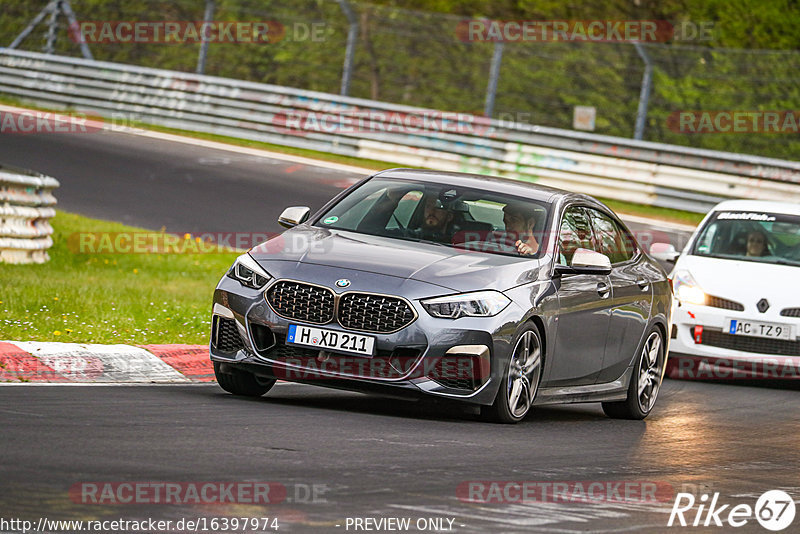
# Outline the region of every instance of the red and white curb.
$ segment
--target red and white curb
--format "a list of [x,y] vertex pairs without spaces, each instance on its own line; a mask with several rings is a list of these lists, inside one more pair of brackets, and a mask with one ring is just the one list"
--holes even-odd
[[108,345],[49,342],[0,341],[0,384],[20,383],[186,383],[214,381],[214,373],[207,345],[148,345],[136,346],[121,344]]

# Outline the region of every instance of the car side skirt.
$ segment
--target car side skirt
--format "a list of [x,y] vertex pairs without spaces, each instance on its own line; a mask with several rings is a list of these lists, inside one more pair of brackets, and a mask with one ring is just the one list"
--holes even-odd
[[606,383],[564,387],[554,387],[540,388],[534,401],[535,406],[543,405],[598,402],[621,401],[626,400],[630,377],[633,371],[633,367],[629,367],[621,377],[611,382]]

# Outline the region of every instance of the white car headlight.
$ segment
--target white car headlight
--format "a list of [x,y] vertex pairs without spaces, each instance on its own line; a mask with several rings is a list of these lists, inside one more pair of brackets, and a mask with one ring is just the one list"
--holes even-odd
[[247,252],[238,257],[229,271],[228,270],[227,276],[238,281],[243,285],[255,289],[260,289],[266,285],[272,278]]
[[706,294],[699,286],[692,276],[688,271],[682,270],[675,273],[673,281],[673,287],[674,295],[682,302],[701,305],[704,305],[706,301]]
[[494,316],[507,307],[511,301],[508,297],[497,291],[489,290],[484,291],[432,298],[419,301],[427,312],[434,317],[456,319],[463,316],[484,317]]

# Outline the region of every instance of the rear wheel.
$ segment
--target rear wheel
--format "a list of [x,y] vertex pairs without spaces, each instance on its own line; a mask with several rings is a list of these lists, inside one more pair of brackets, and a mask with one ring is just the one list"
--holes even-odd
[[516,423],[522,420],[530,410],[536,395],[540,381],[543,357],[541,338],[539,331],[535,324],[530,323],[517,337],[509,364],[502,383],[492,406],[486,408],[486,414],[491,421],[502,423]]
[[655,404],[660,387],[663,374],[665,357],[663,334],[659,328],[654,327],[647,336],[643,345],[629,385],[627,400],[619,402],[608,402],[602,403],[603,410],[607,416],[614,418],[640,420],[645,418],[651,411]]
[[274,386],[276,379],[264,379],[258,378],[250,373],[234,370],[223,372],[221,362],[214,362],[214,370],[216,379],[220,387],[224,390],[234,395],[255,397],[262,396]]

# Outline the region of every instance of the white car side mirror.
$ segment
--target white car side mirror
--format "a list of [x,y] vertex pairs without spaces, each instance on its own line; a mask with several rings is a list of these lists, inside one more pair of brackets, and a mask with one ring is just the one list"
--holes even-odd
[[671,243],[666,243],[658,242],[652,244],[650,248],[650,254],[655,260],[671,263],[675,263],[680,254]]

